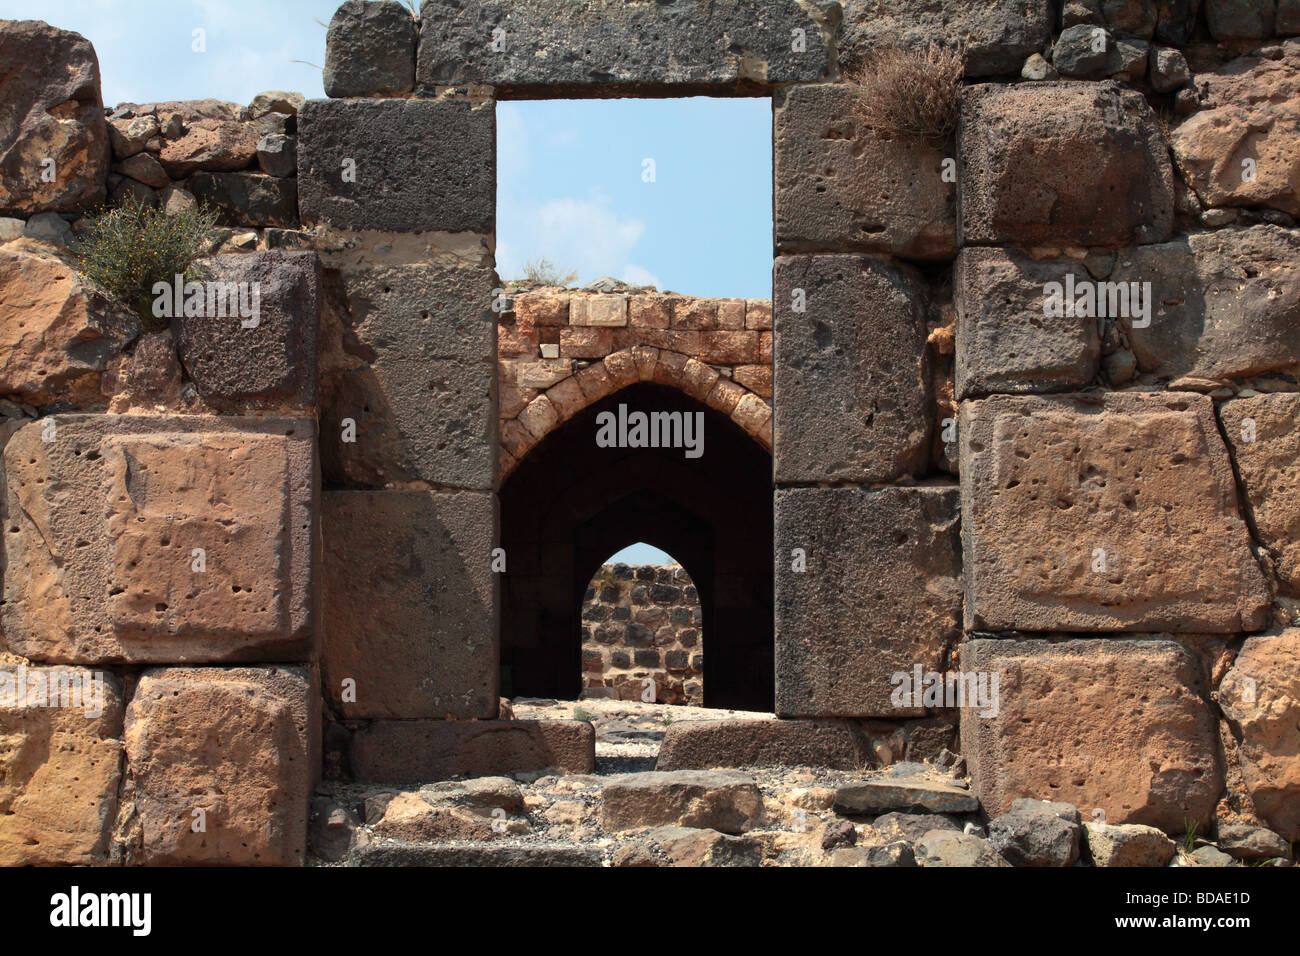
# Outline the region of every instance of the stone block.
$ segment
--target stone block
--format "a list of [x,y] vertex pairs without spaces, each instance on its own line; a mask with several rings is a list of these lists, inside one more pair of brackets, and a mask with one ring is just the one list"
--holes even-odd
[[[297,406],[315,405],[317,392],[317,334],[321,297],[321,266],[315,252],[280,251],[219,256],[201,262],[207,282],[236,285],[237,295],[255,305],[255,313],[250,319],[223,308],[213,313],[205,306],[203,316],[182,315],[173,320],[180,359],[203,399],[216,408],[227,409],[280,403]],[[239,285],[250,291],[243,297]]]
[[623,295],[598,295],[590,297],[574,296],[570,299],[569,312],[569,322],[571,326],[624,327],[628,325],[628,297]]
[[[333,709],[345,718],[494,718],[497,712],[497,647],[496,577],[489,569],[498,523],[491,493],[412,491],[330,491],[322,497],[323,577],[325,612],[322,680]],[[354,681],[353,700],[344,699],[344,680]]]
[[246,171],[229,172],[196,172],[188,181],[189,189],[196,200],[215,209],[219,214],[219,222],[226,226],[267,227],[295,227],[298,223],[298,192],[296,179]]
[[310,419],[66,415],[30,424],[13,436],[5,450],[9,515],[4,633],[11,649],[33,660],[63,663],[143,662],[155,663],[305,659],[313,647],[316,489],[315,430]]
[[[922,714],[924,709],[894,701],[894,674],[939,670],[960,630],[961,598],[957,488],[869,488],[780,488],[775,492],[776,590],[776,711],[781,716],[856,716],[901,717]],[[805,562],[805,571],[792,570],[795,560]]]
[[396,0],[369,2],[362,0],[345,0],[332,17],[328,30],[323,78],[326,95],[332,97],[389,96],[407,93],[413,88],[418,32],[417,22],[411,10]]
[[1247,528],[1240,516],[1234,475],[1208,397],[1187,393],[1112,393],[1041,397],[998,396],[961,405],[962,530],[966,587],[965,622],[968,630],[1236,632],[1261,628],[1268,619],[1269,595]]
[[327,223],[341,229],[404,232],[459,232],[492,233],[495,228],[496,144],[494,104],[455,99],[384,99],[376,100],[310,100],[299,111],[298,178],[301,217],[305,225]]
[[865,94],[844,83],[792,87],[777,93],[774,120],[775,229],[777,249],[786,252],[832,249],[888,253],[910,259],[950,259],[956,251],[955,184],[942,181],[943,150],[886,138],[866,127],[857,117]]
[[554,98],[567,93],[574,96],[681,95],[767,89],[772,84],[815,81],[826,76],[830,65],[822,30],[831,26],[827,15],[788,0],[719,0],[704,7],[680,3],[632,4],[608,0],[539,0],[525,5],[506,0],[483,0],[469,5],[453,0],[425,0],[421,6],[422,27],[416,73],[417,84],[427,87],[483,83],[514,92]]
[[121,768],[124,695],[118,677],[82,669],[0,664],[0,866],[106,865],[117,805]]
[[927,399],[926,330],[926,286],[918,273],[907,267],[864,255],[780,256],[774,265],[774,405],[775,473],[777,482],[885,482],[920,471],[926,463],[930,411]]
[[606,829],[617,831],[643,827],[666,826],[711,829],[730,834],[743,833],[762,822],[764,805],[762,796],[753,777],[729,771],[682,770],[678,771],[623,774],[610,778],[603,786],[601,798],[601,822]]
[[1288,593],[1300,596],[1300,468],[1300,393],[1277,393],[1234,400],[1220,405],[1219,412],[1244,496],[1248,518],[1258,540],[1273,556],[1278,579]]
[[555,769],[569,773],[591,773],[595,766],[595,734],[593,725],[586,721],[479,720],[475,721],[404,720],[374,722],[353,734],[351,764],[355,781],[380,783],[425,782],[461,777],[480,777]]
[[1207,702],[1201,666],[1193,654],[1174,641],[1154,639],[1023,640],[1008,638],[972,640],[959,647],[961,671],[999,675],[999,702],[996,715],[986,716],[970,708],[961,713],[961,747],[984,811],[993,816],[1007,812],[1017,798],[1041,799],[1043,793],[1076,806],[1085,819],[1094,819],[1099,808],[1109,824],[1143,823],[1173,834],[1184,834],[1188,820],[1207,825],[1223,787],[1224,777],[1218,755],[1217,730]]
[[967,87],[963,92],[958,138],[960,163],[958,221],[964,245],[1066,241],[1089,245],[1116,245],[1165,241],[1173,229],[1172,165],[1155,116],[1141,94],[1111,81],[1096,83],[1062,81]]
[[[432,264],[367,269],[342,273],[350,331],[370,355],[369,364],[345,375],[323,409],[323,452],[327,477],[352,484],[381,485],[398,481],[422,480],[445,486],[491,490],[496,472],[497,425],[496,400],[498,373],[495,353],[496,323],[490,308],[495,277],[489,265],[462,262],[454,265]],[[345,441],[344,419],[355,422],[355,441]]]
[[164,668],[145,671],[127,709],[125,739],[129,782],[124,789],[121,825],[126,835],[128,861],[144,865],[302,865],[305,859],[310,801],[320,763],[320,696],[311,670],[297,667],[238,668]]
[[955,374],[957,399],[999,392],[1019,393],[1060,391],[1088,386],[1097,374],[1101,344],[1098,318],[1089,316],[1045,314],[1046,283],[1060,283],[1064,289],[1069,274],[1079,283],[1092,283],[1091,276],[1076,262],[1065,259],[1039,261],[1010,248],[967,247],[960,252],[954,265],[953,292],[957,313]]

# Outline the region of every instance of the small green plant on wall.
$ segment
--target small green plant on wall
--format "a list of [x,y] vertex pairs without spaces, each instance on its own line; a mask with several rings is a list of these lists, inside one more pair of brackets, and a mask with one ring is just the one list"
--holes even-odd
[[216,224],[218,213],[200,205],[172,214],[138,204],[130,204],[97,214],[93,217],[81,246],[79,272],[109,296],[138,315],[145,331],[158,331],[169,326],[170,319],[154,317],[154,284],[161,282],[172,285],[179,274],[190,282],[199,278],[194,262],[208,250],[210,232]]
[[888,47],[877,51],[859,66],[846,72],[846,77],[864,92],[859,117],[866,127],[896,138],[940,146],[955,133],[959,113],[960,82],[965,66],[964,53],[959,49],[950,49],[933,43],[923,52]]

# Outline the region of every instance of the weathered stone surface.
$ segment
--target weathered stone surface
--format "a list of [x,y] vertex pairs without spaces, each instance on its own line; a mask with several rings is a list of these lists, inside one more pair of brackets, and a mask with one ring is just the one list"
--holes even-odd
[[0,215],[26,217],[44,211],[82,211],[103,200],[111,149],[101,99],[98,61],[91,43],[79,34],[57,29],[36,20],[0,20],[0,183]]
[[[324,559],[325,625],[322,661],[324,689],[334,709],[345,718],[494,718],[497,711],[497,656],[496,577],[490,570],[490,552],[495,542],[497,521],[494,498],[489,493],[404,491],[358,492],[325,492],[321,512]],[[352,699],[344,699],[344,680],[354,681]]]
[[753,837],[730,835],[711,830],[687,827],[662,827],[651,831],[624,844],[614,853],[611,862],[614,867],[644,866],[703,867],[757,867],[762,865],[762,844]]
[[1171,92],[1187,84],[1192,77],[1185,57],[1181,51],[1173,48],[1158,48],[1153,54],[1151,61],[1150,74],[1152,86],[1157,92],[1166,93]]
[[115,676],[79,669],[0,664],[0,865],[101,865],[107,863],[110,837],[116,813],[122,753],[123,697],[120,681]]
[[558,96],[566,92],[585,96],[657,92],[681,94],[768,88],[769,84],[814,81],[827,76],[828,53],[821,29],[830,18],[794,1],[722,0],[703,7],[686,3],[629,4],[610,0],[542,0],[524,5],[507,0],[483,0],[469,5],[455,0],[424,0],[421,6],[422,27],[416,73],[417,84],[428,86],[487,84],[513,91]]
[[1202,0],[1155,0],[1158,17],[1154,34],[1156,40],[1178,46],[1186,44],[1192,37]]
[[263,227],[267,226],[284,227],[297,225],[297,180],[251,172],[210,173],[201,171],[188,180],[189,189],[196,199],[216,209],[220,215],[219,221],[224,225]]
[[1256,397],[1237,399],[1220,405],[1219,412],[1245,499],[1246,512],[1257,539],[1273,556],[1278,579],[1288,593],[1300,595],[1300,471],[1296,465],[1300,458],[1300,393],[1275,393]]
[[1021,799],[1013,802],[1012,808],[988,821],[989,844],[1014,866],[1071,866],[1079,857],[1080,829],[1077,810],[1073,814],[1073,819],[1064,818],[1052,809],[1053,804],[1045,804],[1039,801]]
[[140,153],[125,160],[115,168],[115,171],[154,188],[161,188],[170,185],[170,178],[159,162],[151,155],[147,153]]
[[921,867],[1007,867],[1011,866],[991,845],[988,841],[972,835],[946,830],[937,830],[927,834],[917,841],[915,848],[916,864]]
[[284,134],[273,133],[262,136],[257,145],[257,154],[259,167],[265,173],[274,177],[286,178],[296,176],[296,138]]
[[610,778],[602,790],[601,824],[608,830],[624,830],[647,826],[656,827],[666,826],[711,829],[730,834],[744,833],[763,819],[763,799],[753,778],[746,775],[727,771],[681,771],[624,774]]
[[[305,857],[309,807],[320,757],[319,693],[308,668],[276,667],[272,668],[167,668],[146,670],[127,709],[125,736],[128,782],[124,789],[122,815],[128,838],[128,860],[145,865],[301,865]],[[195,832],[195,811],[203,811],[204,832]]]
[[832,867],[913,867],[917,865],[914,850],[910,843],[899,841],[877,846],[843,847],[833,851],[825,865]]
[[1223,786],[1214,721],[1204,698],[1200,665],[1192,653],[1171,640],[1093,639],[1061,641],[1006,639],[972,640],[960,646],[960,670],[999,674],[1000,704],[997,715],[985,716],[971,709],[962,710],[962,746],[979,799],[988,814],[1004,814],[1017,798],[1049,793],[1078,807],[1086,819],[1101,808],[1108,823],[1143,823],[1171,833],[1184,833],[1187,819],[1207,824]]
[[593,726],[585,721],[529,721],[525,720],[475,721],[406,720],[374,722],[353,734],[351,761],[354,778],[359,782],[395,783],[413,781],[442,780],[458,776],[474,777],[556,769],[572,773],[591,773],[595,765],[595,735]]
[[1066,259],[1038,261],[1012,248],[967,247],[960,252],[954,265],[953,296],[957,311],[955,377],[957,399],[1003,392],[1019,393],[1057,391],[1089,385],[1097,373],[1101,345],[1097,318],[1072,315],[1045,315],[1045,283],[1064,283],[1071,273],[1079,283],[1093,281],[1080,264]]
[[1258,39],[1270,36],[1273,32],[1278,0],[1204,0],[1206,22],[1212,36],[1219,40]]
[[[924,713],[923,709],[894,701],[895,673],[911,674],[917,664],[926,672],[940,669],[945,653],[959,632],[961,607],[958,526],[959,497],[956,488],[846,488],[778,488],[775,498],[776,582],[776,712],[783,716],[909,716]],[[807,571],[794,571],[795,549],[804,549]]]
[[[256,302],[256,314],[248,318],[230,315],[227,309],[199,316],[181,316],[173,320],[180,359],[203,399],[215,407],[225,409],[275,403],[302,406],[315,405],[317,385],[317,336],[321,295],[321,267],[315,252],[277,251],[219,256],[200,261],[206,281],[240,285],[249,290],[246,300]],[[259,298],[251,300],[252,289]]]
[[843,24],[838,45],[841,64],[857,64],[881,47],[895,46],[924,51],[932,41],[948,46],[960,41],[964,44],[967,76],[1016,75],[1027,56],[1049,45],[1055,12],[1049,0],[994,0],[976,5],[960,0],[843,0]]
[[[446,486],[491,490],[495,478],[497,450],[495,320],[491,307],[495,275],[488,264],[459,262],[449,265],[420,265],[360,270],[343,274],[349,328],[370,364],[344,376],[323,409],[324,455],[326,474],[352,483],[378,485],[405,480],[424,480]],[[355,421],[355,442],[343,441],[343,419]]]
[[[501,836],[527,833],[530,827],[523,818],[510,819],[492,815],[493,808],[474,804],[431,801],[422,793],[401,793],[387,804],[382,820],[374,828],[376,834],[387,838],[414,841],[474,840],[493,840]],[[498,818],[503,825],[494,826]]]
[[[873,257],[842,255],[779,257],[774,265],[774,437],[775,473],[777,482],[824,481],[853,482],[889,481],[922,469],[926,461],[929,420],[925,339],[926,290],[921,276],[912,269]],[[794,303],[806,303],[806,311],[794,312]]]
[[1246,56],[1232,61],[1215,72],[1197,72],[1196,81],[1213,107],[1193,113],[1173,130],[1170,145],[1180,172],[1204,204],[1211,207],[1240,206],[1266,206],[1300,216],[1300,40],[1284,44],[1284,57],[1274,60]]
[[300,210],[304,225],[326,222],[343,229],[406,232],[441,231],[491,233],[495,227],[495,104],[451,99],[310,100],[299,113],[298,173]]
[[891,811],[875,818],[870,825],[872,836],[877,839],[883,838],[890,841],[903,841],[909,844],[913,844],[927,833],[936,830],[950,830],[959,831],[961,828],[953,818],[941,814],[929,813],[910,813]]
[[407,93],[413,88],[418,33],[417,22],[411,10],[396,0],[369,3],[362,0],[345,0],[332,17],[328,30],[323,78],[326,96],[334,97],[384,96]]
[[163,147],[159,158],[162,165],[169,175],[178,180],[199,171],[228,172],[243,169],[255,160],[258,137],[253,126],[242,122],[210,119],[198,119],[186,125],[185,131],[179,138],[168,140]]
[[1023,397],[1000,396],[961,405],[962,530],[966,589],[965,618],[967,629],[1012,630],[1232,632],[1262,628],[1268,617],[1269,593],[1238,506],[1235,478],[1208,397],[1184,393],[1109,393],[1101,396]]
[[1170,235],[1173,223],[1172,173],[1167,150],[1154,114],[1141,94],[1109,81],[1101,83],[1056,81],[1009,85],[978,85],[964,89],[958,135],[960,165],[957,221],[965,244],[1029,243],[1064,240],[1093,245],[1163,242]]
[[1219,702],[1240,740],[1239,753],[1242,773],[1255,810],[1270,828],[1289,841],[1300,840],[1300,674],[1295,663],[1300,659],[1300,629],[1292,628],[1275,635],[1248,638],[1218,690]]
[[107,128],[113,156],[118,159],[125,159],[136,155],[144,151],[148,142],[159,134],[158,118],[152,114],[128,119],[113,119],[108,121]]
[[1109,280],[1120,282],[1151,282],[1150,300],[1154,303],[1149,327],[1134,329],[1132,320],[1124,322],[1141,370],[1168,380],[1186,376],[1216,379],[1250,377],[1276,371],[1295,372],[1300,369],[1300,234],[1268,223],[1244,229],[1224,229],[1192,234],[1170,242],[1122,251]]
[[775,226],[777,249],[787,252],[822,249],[882,252],[913,259],[949,259],[956,252],[955,185],[941,179],[945,152],[933,147],[892,141],[865,127],[854,115],[862,108],[863,94],[848,84],[795,86],[776,94],[774,120]]
[[707,769],[724,766],[747,767],[804,765],[839,769],[856,769],[871,760],[870,740],[864,728],[855,721],[768,720],[725,719],[674,721],[666,731],[656,764],[656,770]]
[[1193,866],[1226,867],[1239,865],[1233,857],[1212,846],[1200,846],[1191,852],[1186,858]]
[[1159,828],[1138,824],[1101,824],[1087,821],[1084,830],[1088,852],[1094,865],[1101,867],[1164,867],[1173,857],[1177,846]]
[[879,779],[841,786],[836,790],[835,809],[839,813],[859,815],[883,814],[895,811],[942,814],[978,812],[980,806],[978,800],[972,792],[953,785],[928,780],[900,778],[896,779]]
[[65,415],[30,424],[13,436],[5,450],[9,516],[4,634],[11,649],[35,661],[64,663],[281,660],[308,653],[313,635],[315,428],[309,419]]
[[56,401],[93,396],[98,390],[98,372],[139,333],[139,318],[112,303],[81,280],[71,263],[46,251],[15,242],[0,250],[0,394],[13,395],[38,406]]
[[1221,824],[1216,835],[1216,843],[1220,849],[1238,860],[1290,859],[1293,855],[1290,843],[1279,835],[1268,829],[1247,824]]
[[489,844],[448,845],[410,843],[401,841],[387,841],[358,847],[349,857],[348,866],[411,867],[602,867],[604,862],[604,852],[600,847],[566,844],[493,845]]
[[269,90],[255,95],[248,105],[248,111],[255,120],[272,113],[284,115],[296,115],[299,108],[305,101],[305,97],[302,93],[277,90]]

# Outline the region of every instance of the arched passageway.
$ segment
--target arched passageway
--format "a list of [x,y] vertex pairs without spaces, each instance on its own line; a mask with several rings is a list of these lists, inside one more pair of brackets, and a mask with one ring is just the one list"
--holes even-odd
[[[773,709],[772,491],[770,454],[728,418],[673,388],[641,382],[594,403],[551,432],[514,470],[500,491],[502,538],[509,560],[502,584],[502,691],[507,694],[575,699],[581,688],[580,606],[590,578],[610,554],[642,540],[679,559],[698,589],[708,643],[705,706],[765,710]],[[604,448],[597,446],[598,416],[623,404],[631,411],[704,414],[703,455],[689,459],[682,448]]]

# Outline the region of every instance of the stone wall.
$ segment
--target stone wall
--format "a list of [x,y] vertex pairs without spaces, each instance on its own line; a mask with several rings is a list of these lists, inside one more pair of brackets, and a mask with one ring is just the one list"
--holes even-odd
[[682,566],[603,564],[583,598],[583,696],[655,701],[660,703],[700,705],[704,702],[703,618],[697,590]]

